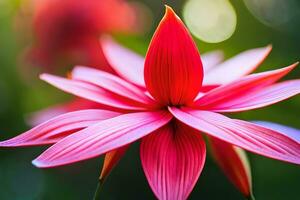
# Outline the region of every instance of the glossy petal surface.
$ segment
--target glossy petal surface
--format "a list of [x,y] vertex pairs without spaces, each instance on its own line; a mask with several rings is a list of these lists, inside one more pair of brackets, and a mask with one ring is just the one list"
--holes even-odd
[[250,75],[246,76],[228,84],[223,85],[212,90],[208,92],[196,101],[195,100],[195,105],[201,109],[209,110],[213,110],[213,108],[228,102],[235,101],[236,99],[240,99],[248,95],[261,90],[277,81],[291,71],[298,63],[292,65],[284,68],[279,69]]
[[264,121],[254,121],[254,123],[262,126],[279,132],[283,134],[296,140],[300,143],[300,130],[298,129],[293,128],[288,126],[276,123]]
[[119,113],[103,110],[98,110],[84,110],[76,111],[60,115],[41,124],[28,131],[13,138],[5,141],[0,142],[0,146],[12,147],[17,146],[23,146],[38,145],[49,144],[57,142],[67,136],[79,130],[87,127],[103,120],[115,117],[119,115]]
[[32,162],[36,167],[53,167],[72,163],[92,158],[108,152],[115,149],[131,143],[161,127],[170,121],[172,117],[169,113],[161,111],[162,112],[145,112],[126,114],[110,119],[102,121],[69,136],[55,144],[48,149]]
[[106,72],[99,70],[90,68],[88,67],[78,66],[73,69],[72,74],[72,78],[73,80],[77,80],[84,81],[89,83],[94,84],[115,94],[119,95],[125,98],[129,98],[135,101],[145,104],[145,106],[148,106],[154,103],[153,99],[152,99],[145,94],[144,90],[143,90],[132,84],[116,76]]
[[206,152],[204,140],[198,132],[185,125],[179,123],[173,124],[172,123],[143,138],[141,145],[141,159],[144,171],[150,185],[157,198],[161,200],[182,200],[187,199],[195,184],[202,170],[205,160]]
[[191,36],[181,20],[178,17],[171,8],[167,7],[165,15],[161,21],[153,37],[149,46],[145,61],[144,76],[146,85],[149,92],[157,101],[164,105],[166,104],[177,105],[185,104],[192,101],[197,95],[201,87],[203,76],[203,68],[197,48]]
[[41,74],[41,79],[58,88],[64,91],[86,99],[105,105],[117,108],[129,110],[144,110],[147,108],[143,108],[143,104],[138,103],[140,102],[133,101],[127,98],[122,97],[100,87],[96,86],[96,85],[81,81],[68,79],[55,76],[47,74],[43,74],[42,76]]
[[220,112],[238,112],[250,110],[259,108],[267,106],[284,100],[296,95],[300,94],[300,80],[290,80],[292,81],[287,81],[271,85],[267,87],[260,90],[254,91],[231,100],[222,104],[220,104],[211,108],[212,110]]
[[174,107],[169,109],[176,118],[190,126],[209,135],[247,150],[267,157],[297,164],[300,164],[300,143],[295,140],[280,133],[246,121],[231,119],[220,114],[208,111],[193,110],[186,108],[179,109]]

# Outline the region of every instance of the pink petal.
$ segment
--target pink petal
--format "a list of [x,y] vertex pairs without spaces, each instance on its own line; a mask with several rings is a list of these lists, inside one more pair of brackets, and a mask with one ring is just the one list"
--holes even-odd
[[263,121],[254,121],[253,123],[257,124],[272,130],[277,131],[299,142],[300,144],[300,130],[287,126],[271,122]]
[[198,179],[204,165],[206,154],[205,142],[198,131],[192,129],[187,126],[180,123],[169,124],[165,126],[144,138],[143,138],[140,149],[141,161],[145,174],[150,185],[157,198],[161,200],[183,200],[187,199]]
[[149,46],[145,61],[144,76],[147,89],[152,96],[162,104],[174,104],[172,105],[184,104],[192,101],[197,95],[201,88],[203,76],[203,69],[198,50],[190,34],[183,23],[170,7],[166,7],[166,12],[155,33]]
[[120,116],[110,119],[102,121],[67,137],[52,146],[32,162],[34,165],[42,168],[60,166],[92,158],[100,155],[133,142],[156,130],[170,121],[172,117],[168,112],[162,111],[155,112],[143,112],[120,115]]
[[205,95],[205,93],[206,93],[218,87],[220,87],[220,85],[205,85],[207,86],[202,86],[201,90],[200,91],[196,97],[195,97],[194,101],[196,101],[201,98],[201,97]]
[[101,41],[102,48],[105,55],[112,68],[116,71],[116,73],[126,80],[131,82],[143,88],[147,87],[145,85],[143,73],[144,69],[144,58],[141,56],[122,46],[118,44],[110,38],[108,37],[103,37]]
[[105,154],[104,162],[99,179],[101,183],[102,182],[103,183],[107,177],[120,160],[123,156],[127,150],[129,146],[130,145],[126,145],[111,151]]
[[26,117],[26,120],[27,124],[33,127],[34,126],[36,126],[57,116],[66,113],[66,111],[63,105],[57,105],[41,110],[39,110],[35,112],[28,114],[30,115]]
[[297,164],[300,164],[300,143],[288,137],[283,134],[249,122],[231,119],[219,114],[213,112],[196,110],[185,108],[180,109],[173,107],[169,109],[177,119],[198,130],[206,133],[212,136],[247,150],[267,157]]
[[47,74],[42,74],[40,78],[45,81],[54,86],[64,91],[75,95],[95,102],[109,106],[118,108],[122,109],[133,110],[144,110],[146,109],[143,104],[138,105],[140,104],[137,102],[133,101],[133,102],[128,99],[122,97],[114,94],[104,89],[92,84],[85,82],[74,80],[67,79]]
[[92,109],[106,109],[106,107],[101,105],[98,103],[84,99],[78,98],[75,99],[69,102],[63,104],[57,105],[52,106],[45,109],[40,110],[33,113],[30,113],[26,118],[27,123],[31,126],[36,126],[57,116],[65,113],[70,112],[81,110]]
[[60,115],[41,124],[28,131],[13,138],[5,141],[0,142],[0,146],[5,147],[25,146],[49,144],[57,142],[63,138],[81,129],[85,128],[98,122],[102,120],[114,117],[119,115],[119,113],[103,110],[98,110],[86,110],[76,111]]
[[[203,64],[204,73],[206,74],[210,72],[210,70],[211,70],[215,69],[213,68],[219,65],[218,64],[222,62],[224,58],[224,56],[223,52],[219,50],[215,50],[215,51],[208,52],[204,54],[201,55],[202,64]],[[205,80],[205,77],[204,78]]]
[[223,85],[212,90],[208,92],[195,102],[195,104],[198,108],[205,109],[212,109],[212,108],[230,101],[234,101],[235,99],[239,99],[254,91],[258,91],[267,86],[271,85],[277,81],[288,73],[295,68],[298,63],[293,64],[287,67],[275,70],[250,75],[246,76],[228,84]]
[[239,99],[237,96],[237,98],[219,105],[212,107],[209,109],[219,112],[237,112],[255,109],[267,106],[284,100],[296,95],[300,93],[300,80],[290,80],[292,81],[287,81],[269,86],[260,90],[251,92],[245,96],[241,96]]
[[[126,80],[139,86],[142,88],[146,88],[143,74],[144,72],[144,57],[134,52],[129,49],[124,47],[116,42],[111,38],[107,36],[101,38],[101,44],[105,55],[110,65],[117,73],[119,75]],[[223,60],[223,53],[218,50],[210,52],[201,55],[201,59],[203,64],[204,71],[207,72],[218,64]]]
[[213,137],[209,137],[210,145],[213,156],[216,162],[227,177],[242,194],[248,199],[252,194],[252,181],[250,167],[247,157],[244,151],[241,149],[228,143]]
[[256,69],[265,59],[269,54],[272,48],[270,45],[266,47],[265,47],[248,50],[241,53],[227,60],[219,65],[216,66],[206,73],[203,82],[203,84],[208,85],[223,84],[231,82],[245,75],[250,73]]
[[93,84],[94,84],[115,94],[119,95],[123,97],[132,99],[132,100],[145,104],[145,105],[154,104],[154,100],[147,96],[144,91],[129,82],[126,81],[116,76],[106,72],[91,68],[79,66],[76,66],[72,72],[72,79],[87,82]]

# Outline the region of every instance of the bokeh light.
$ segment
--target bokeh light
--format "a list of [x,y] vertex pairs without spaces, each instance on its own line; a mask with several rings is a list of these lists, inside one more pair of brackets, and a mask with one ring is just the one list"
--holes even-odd
[[231,37],[234,32],[236,28],[237,20],[236,13],[231,3],[227,0],[188,0],[183,9],[183,16],[186,24],[192,33],[198,38],[206,42],[213,43],[221,42]]

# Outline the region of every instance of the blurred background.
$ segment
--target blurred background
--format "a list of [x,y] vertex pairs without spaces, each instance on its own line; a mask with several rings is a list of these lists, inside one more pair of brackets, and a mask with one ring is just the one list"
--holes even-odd
[[[226,59],[244,50],[273,44],[273,51],[257,71],[263,71],[286,66],[300,59],[300,1],[296,0],[177,0],[170,1],[152,0],[129,1],[121,0],[64,0],[0,0],[0,140],[10,138],[28,129],[31,113],[47,107],[71,101],[72,97],[38,80],[38,73],[48,72],[65,75],[74,64],[83,64],[106,70],[106,62],[98,43],[99,35],[110,34],[122,44],[144,56],[152,35],[164,12],[164,4],[170,5],[185,22],[192,33],[201,53],[219,49],[224,51]],[[0,149],[0,200],[39,200],[92,199],[102,164],[102,157],[68,166],[45,170],[33,167],[30,161],[40,154],[46,147]],[[274,200],[295,199],[299,198],[300,174],[299,167],[248,153],[252,168],[254,193],[257,199],[270,199]],[[137,142],[130,149],[109,177],[102,190],[103,199],[155,199],[145,179],[139,159]],[[236,190],[217,167],[209,155],[205,167],[197,184],[189,199],[243,199],[242,195]],[[242,113],[234,116],[249,120],[266,120],[300,128],[300,96],[267,108]],[[290,74],[287,78],[300,78],[299,68]]]

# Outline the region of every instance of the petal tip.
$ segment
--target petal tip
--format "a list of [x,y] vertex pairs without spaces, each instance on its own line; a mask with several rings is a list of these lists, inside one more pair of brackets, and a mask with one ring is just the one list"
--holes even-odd
[[166,6],[166,11],[155,32],[149,45],[144,64],[144,78],[147,89],[154,99],[158,100],[162,104],[183,105],[193,101],[201,89],[203,78],[203,67],[197,47],[190,33],[182,21],[175,13],[171,7]]
[[52,75],[45,73],[43,73],[39,75],[39,78],[44,81],[47,81],[49,77],[50,76]]
[[273,49],[273,45],[272,44],[268,44],[266,47],[267,49],[272,50]]
[[31,163],[36,167],[39,168],[46,168],[57,167],[61,165],[49,165],[49,162],[47,165],[47,162],[44,162],[42,161],[38,158],[34,159]]
[[44,73],[43,73],[39,75],[39,77],[42,81],[43,79],[44,78],[46,74]]
[[273,48],[273,45],[272,44],[268,44],[265,48],[266,48],[266,56],[268,56],[271,52]]
[[165,19],[170,18],[175,18],[173,17],[177,18],[178,18],[178,17],[175,12],[170,6],[166,5],[165,6],[165,13],[164,17]]
[[13,147],[18,147],[19,145],[19,143],[13,138],[9,139],[3,141],[0,141],[0,147],[8,147],[6,148]]
[[295,68],[298,64],[299,66],[299,61],[295,62],[293,65]]
[[40,161],[36,159],[32,161],[32,163],[35,167],[42,168],[46,167],[47,166],[43,164],[45,163],[40,162]]
[[298,61],[294,63],[289,65],[290,66],[283,67],[285,68],[281,68],[277,71],[285,71],[286,73],[286,74],[290,72],[295,69],[295,68],[299,63],[299,61]]
[[291,69],[288,71],[291,71],[296,67],[299,65],[299,61],[296,62],[292,64],[287,68]]

